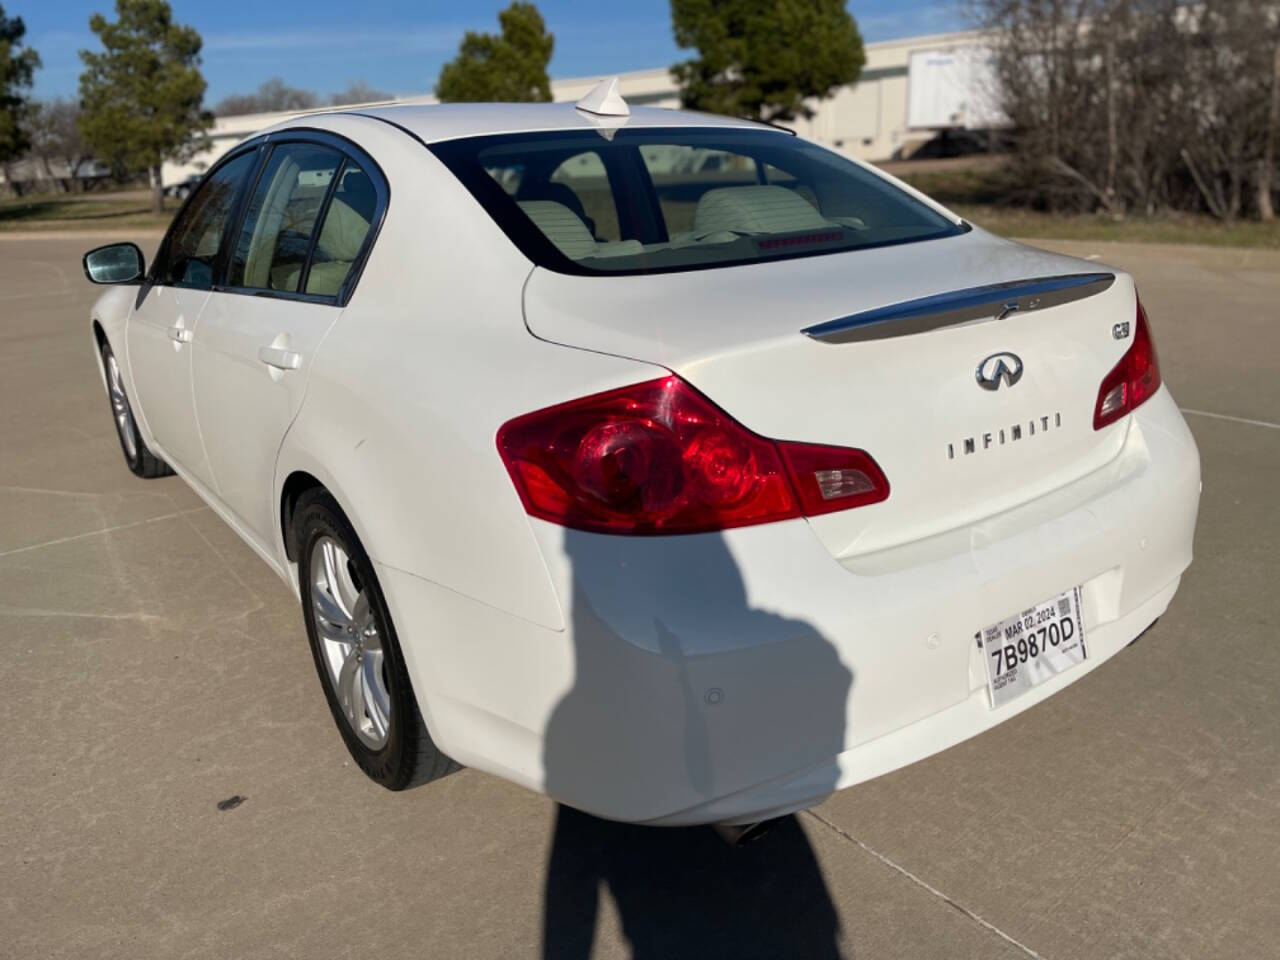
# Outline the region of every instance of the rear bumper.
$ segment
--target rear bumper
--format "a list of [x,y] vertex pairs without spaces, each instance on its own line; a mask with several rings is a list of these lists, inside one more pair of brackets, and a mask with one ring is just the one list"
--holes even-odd
[[[666,824],[752,820],[811,805],[830,793],[928,756],[1002,722],[1084,676],[1130,642],[1165,610],[1189,562],[1199,494],[1199,462],[1194,442],[1166,389],[1130,417],[1121,453],[1106,467],[1029,504],[923,541],[837,561],[802,520],[689,537],[625,538],[582,533],[531,520],[564,614],[565,630],[550,630],[392,568],[379,568],[420,702],[441,747],[463,763],[507,777],[583,810],[614,819]],[[997,710],[989,709],[983,662],[973,637],[979,628],[1075,585],[1082,585],[1089,660]]]

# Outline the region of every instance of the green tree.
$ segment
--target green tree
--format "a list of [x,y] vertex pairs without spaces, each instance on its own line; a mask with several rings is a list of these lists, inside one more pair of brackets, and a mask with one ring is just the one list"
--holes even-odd
[[547,70],[554,46],[554,37],[546,31],[544,20],[533,3],[516,2],[498,14],[501,35],[466,32],[458,56],[442,68],[435,93],[443,102],[546,102],[551,100],[550,83]]
[[721,114],[750,117],[771,122],[812,116],[813,110],[805,104],[806,98],[828,96],[836,88],[856,81],[866,61],[861,36],[843,0],[671,0],[675,41],[680,48],[695,48],[700,56],[675,66],[672,73],[680,87],[683,106]]
[[152,209],[159,214],[163,207],[161,171],[164,160],[180,160],[204,144],[204,131],[212,124],[212,115],[201,108],[206,85],[199,68],[202,39],[195,29],[175,23],[167,0],[116,0],[117,21],[111,22],[99,13],[90,18],[90,28],[102,42],[103,52],[80,51],[86,68],[80,79],[80,95],[83,109],[80,124],[84,137],[102,160],[131,169],[147,169],[152,185]]
[[20,17],[9,18],[0,5],[0,162],[5,164],[24,153],[30,144],[26,123],[30,110],[27,94],[32,85],[34,72],[40,65],[40,59],[35,50],[24,48],[25,25]]

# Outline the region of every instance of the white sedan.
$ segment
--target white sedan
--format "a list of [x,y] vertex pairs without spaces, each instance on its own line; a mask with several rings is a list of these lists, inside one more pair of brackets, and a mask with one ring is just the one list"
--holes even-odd
[[1003,722],[1081,678],[1133,641],[1167,608],[1189,563],[1200,489],[1198,450],[1160,374],[1148,322],[1128,274],[992,237],[890,177],[780,130],[747,121],[624,105],[607,86],[576,105],[395,106],[309,116],[271,129],[230,151],[191,194],[147,269],[136,246],[119,243],[85,255],[89,279],[113,284],[92,309],[92,332],[125,458],[139,477],[176,472],[297,592],[323,690],[349,752],[370,777],[392,790],[423,783],[463,762],[606,818],[655,824],[748,824],[807,807],[838,790],[928,756]]

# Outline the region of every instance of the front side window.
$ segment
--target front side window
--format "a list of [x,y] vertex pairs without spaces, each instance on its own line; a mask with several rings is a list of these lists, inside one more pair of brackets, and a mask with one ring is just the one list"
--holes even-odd
[[616,274],[685,270],[823,254],[952,236],[966,229],[905,192],[841,156],[780,132],[734,128],[687,129],[642,128],[618,130],[610,140],[593,131],[513,134],[460,139],[431,146],[511,238],[535,263],[565,273]]
[[211,173],[185,207],[173,227],[167,243],[158,260],[155,283],[200,289],[212,288],[215,267],[228,220],[241,186],[256,161],[257,152],[251,151],[230,160]]
[[343,155],[333,148],[308,143],[285,143],[273,149],[249,201],[241,229],[233,249],[228,274],[228,285],[234,288],[291,292],[299,292],[317,222],[343,160]]

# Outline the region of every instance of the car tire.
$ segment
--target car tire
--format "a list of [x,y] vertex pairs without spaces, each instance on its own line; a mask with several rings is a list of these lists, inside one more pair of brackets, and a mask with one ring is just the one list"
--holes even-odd
[[373,781],[392,791],[402,790],[436,780],[459,768],[434,745],[417,704],[391,618],[371,562],[343,511],[327,491],[319,489],[303,494],[295,508],[293,525],[304,619],[312,654],[330,710],[352,759]]
[[172,475],[174,471],[167,463],[150,451],[140,434],[124,384],[122,373],[110,345],[104,342],[101,347],[102,362],[113,418],[125,461],[132,473],[142,478],[154,478]]

